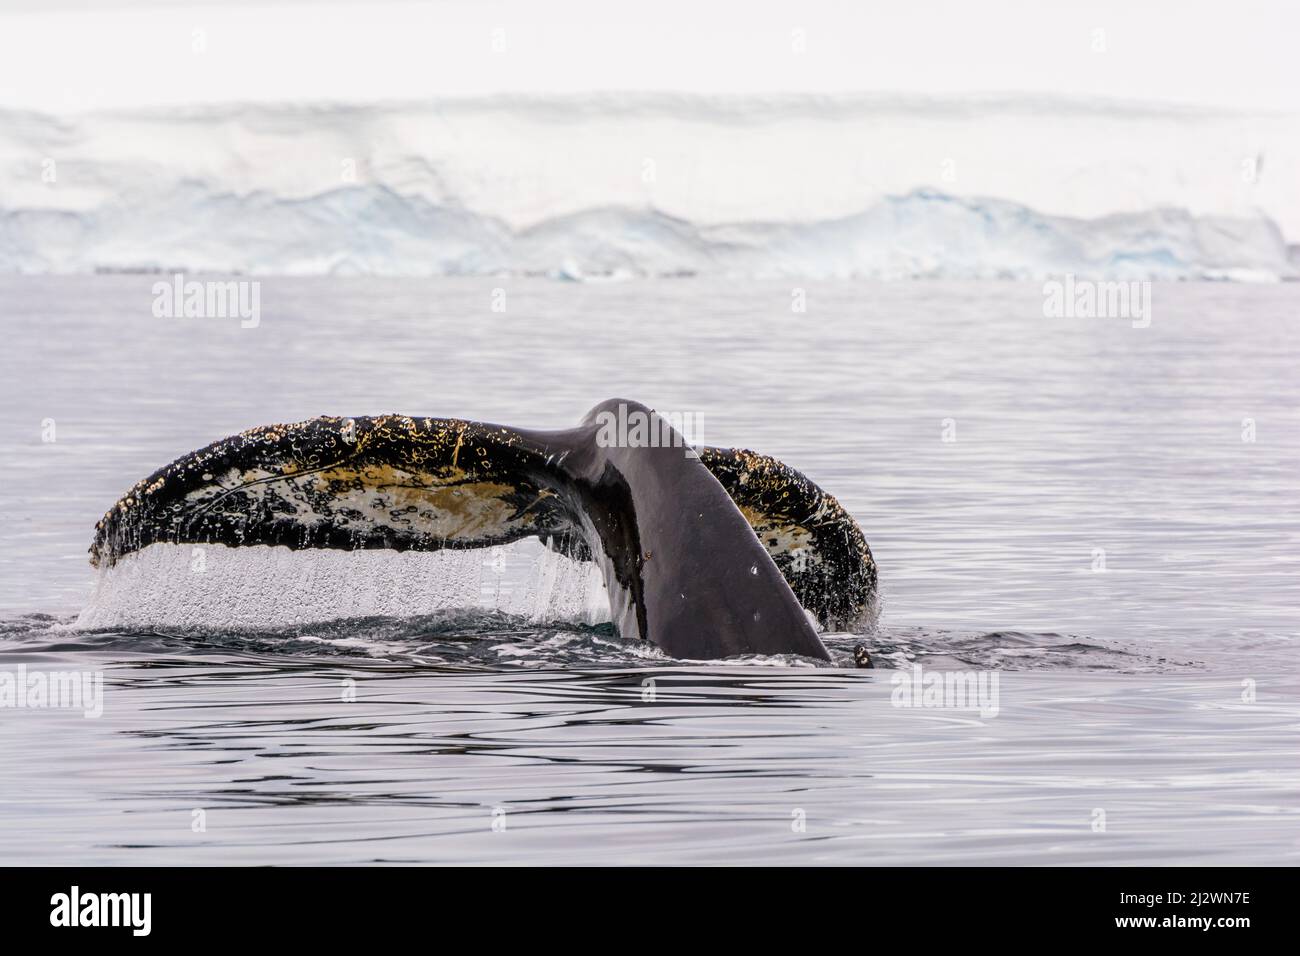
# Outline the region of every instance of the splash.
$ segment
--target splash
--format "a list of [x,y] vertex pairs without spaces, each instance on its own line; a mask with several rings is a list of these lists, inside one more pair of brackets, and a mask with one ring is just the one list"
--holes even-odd
[[599,571],[589,563],[577,562],[532,540],[500,548],[427,552],[292,550],[281,547],[249,547],[153,545],[121,560],[112,568],[98,572],[90,600],[75,623],[78,629],[161,629],[171,632],[253,632],[296,628],[328,621],[364,618],[417,618],[454,613],[503,616],[531,625],[556,622],[591,626],[608,620],[608,607]]

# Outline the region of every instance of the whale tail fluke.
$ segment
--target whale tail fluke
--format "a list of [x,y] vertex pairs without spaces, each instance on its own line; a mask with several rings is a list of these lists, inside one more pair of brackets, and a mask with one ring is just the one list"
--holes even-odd
[[430,550],[495,546],[536,534],[572,532],[566,511],[558,506],[553,491],[529,476],[545,469],[545,457],[519,433],[470,421],[390,416],[348,418],[321,417],[294,424],[257,427],[185,455],[136,484],[99,522],[91,549],[91,564],[110,567],[119,557],[155,542],[285,546],[291,548]]
[[425,550],[490,547],[533,536],[600,565],[610,592],[611,614],[625,636],[650,639],[674,656],[703,658],[742,653],[793,653],[829,657],[799,606],[806,608],[825,626],[842,629],[867,621],[874,612],[876,569],[860,529],[831,496],[781,462],[748,451],[701,448],[697,457],[677,448],[604,448],[596,439],[596,407],[578,428],[557,431],[530,431],[461,420],[386,416],[346,418],[322,417],[294,424],[257,427],[183,456],[132,487],[99,522],[90,551],[92,563],[103,568],[152,543],[286,546],[292,548]]

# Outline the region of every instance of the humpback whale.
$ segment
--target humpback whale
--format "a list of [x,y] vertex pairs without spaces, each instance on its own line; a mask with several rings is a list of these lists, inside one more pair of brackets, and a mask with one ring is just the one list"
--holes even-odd
[[[650,641],[675,658],[710,659],[743,654],[792,654],[830,660],[813,622],[832,630],[850,630],[875,619],[877,573],[861,528],[836,500],[799,472],[772,458],[746,450],[690,446],[664,418],[639,403],[614,398],[597,406],[574,428],[542,432],[463,420],[401,416],[320,417],[294,424],[259,426],[185,455],[137,483],[99,520],[90,552],[92,564],[101,568],[153,543],[285,546],[295,548],[426,550],[493,547],[531,536],[579,560],[595,561],[603,574],[613,622],[623,638]],[[660,440],[622,433],[612,440],[606,424],[615,413],[625,418],[630,410],[645,417]]]

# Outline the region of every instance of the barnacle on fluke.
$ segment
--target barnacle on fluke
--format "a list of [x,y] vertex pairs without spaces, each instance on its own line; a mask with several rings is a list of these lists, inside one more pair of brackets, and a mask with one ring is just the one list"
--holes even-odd
[[615,400],[596,407],[576,429],[531,431],[469,421],[392,415],[350,418],[322,417],[299,423],[253,428],[184,456],[137,483],[100,521],[90,550],[92,563],[102,567],[153,543],[285,546],[291,548],[426,550],[490,547],[533,536],[578,559],[596,561],[604,573],[614,622],[625,636],[652,640],[676,656],[704,658],[740,653],[793,653],[828,657],[799,605],[830,629],[849,629],[871,620],[875,612],[876,568],[862,531],[835,499],[797,471],[770,457],[747,451],[690,447],[666,424],[661,434],[677,440],[647,444],[602,442],[599,421],[614,406],[663,421],[642,405]]

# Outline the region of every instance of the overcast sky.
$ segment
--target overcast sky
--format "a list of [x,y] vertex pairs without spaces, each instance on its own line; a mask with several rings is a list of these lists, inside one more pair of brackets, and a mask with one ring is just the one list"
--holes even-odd
[[288,0],[244,5],[74,0],[0,0],[0,106],[56,111],[220,101],[407,99],[502,92],[571,92],[597,90],[674,90],[703,92],[900,91],[943,95],[973,92],[1052,93],[1184,102],[1249,109],[1300,111],[1300,4],[1283,0],[1078,2],[896,0],[886,3],[666,0],[644,3],[605,0],[370,3]]

